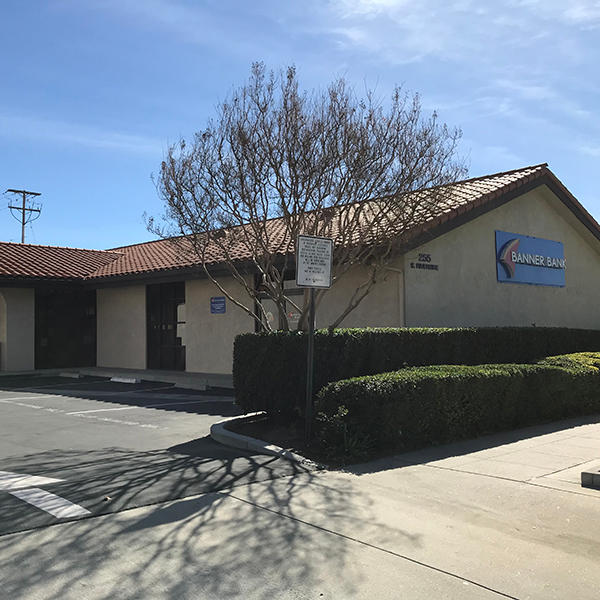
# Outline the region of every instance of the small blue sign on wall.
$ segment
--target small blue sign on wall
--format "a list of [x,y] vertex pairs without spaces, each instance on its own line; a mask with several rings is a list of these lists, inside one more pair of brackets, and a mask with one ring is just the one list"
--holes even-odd
[[210,297],[210,310],[211,314],[226,314],[226,298],[222,296],[218,297]]
[[497,280],[503,283],[514,283],[564,287],[566,264],[563,244],[560,242],[512,233],[500,231],[495,231]]

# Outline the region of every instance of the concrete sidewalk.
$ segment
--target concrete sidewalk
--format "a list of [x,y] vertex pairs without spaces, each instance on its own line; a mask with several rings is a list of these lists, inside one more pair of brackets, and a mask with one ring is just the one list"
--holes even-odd
[[345,472],[314,472],[236,487],[230,490],[0,538],[0,577],[5,595],[12,598],[112,598],[177,599],[215,598],[431,599],[443,598],[596,599],[600,588],[600,527],[596,524],[600,492],[579,487],[578,472],[600,459],[600,425],[589,421],[569,421],[398,456],[353,467]]

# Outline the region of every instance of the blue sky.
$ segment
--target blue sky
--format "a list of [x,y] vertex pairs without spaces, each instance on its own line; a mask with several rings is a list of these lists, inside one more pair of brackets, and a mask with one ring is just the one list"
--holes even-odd
[[[397,83],[421,95],[425,110],[437,109],[442,120],[463,130],[461,152],[468,157],[471,177],[546,162],[596,219],[600,221],[600,1],[596,0],[455,0],[304,0],[300,1],[84,0],[3,0],[0,45],[0,187],[42,191],[43,214],[27,231],[28,243],[104,248],[150,240],[141,214],[159,215],[163,210],[152,181],[168,145],[201,129],[228,91],[245,81],[252,61],[260,60],[274,68],[296,65],[303,88],[323,87],[334,77],[343,76],[360,91],[369,87],[385,98]],[[20,241],[20,227],[7,210],[8,197],[0,197],[0,240]]]

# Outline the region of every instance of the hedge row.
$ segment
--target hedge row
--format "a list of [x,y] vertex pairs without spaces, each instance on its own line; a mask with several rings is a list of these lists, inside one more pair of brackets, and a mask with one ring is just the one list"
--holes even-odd
[[[316,332],[314,387],[315,393],[329,383],[351,377],[393,371],[404,367],[441,364],[528,363],[545,356],[600,350],[600,330],[584,330],[560,328],[466,328],[452,329],[430,328],[389,329],[339,329],[331,333],[325,330]],[[265,334],[242,334],[237,337],[234,344],[233,374],[237,402],[245,412],[265,410],[271,414],[291,418],[302,414],[304,403],[306,368],[306,334],[277,332]]]
[[600,353],[584,353],[545,359],[536,364],[498,364],[474,366],[438,366],[403,369],[399,371],[350,379],[329,384],[319,392],[317,401],[318,421],[317,435],[322,445],[333,455],[360,456],[361,451],[391,449],[398,450],[445,442],[566,417],[600,412]]

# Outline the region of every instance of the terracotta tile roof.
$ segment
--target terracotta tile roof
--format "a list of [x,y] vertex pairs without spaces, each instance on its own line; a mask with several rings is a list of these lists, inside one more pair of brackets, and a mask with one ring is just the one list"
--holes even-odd
[[[422,232],[424,228],[432,227],[439,222],[447,221],[464,211],[494,199],[509,191],[520,187],[548,172],[546,163],[516,170],[470,179],[429,190],[411,193],[435,196],[435,209],[431,211],[426,222],[419,221],[419,226],[414,233]],[[185,238],[172,238],[117,248],[113,250],[122,253],[121,257],[90,274],[88,278],[101,278],[123,276],[192,267],[198,263],[190,241]],[[295,241],[286,239],[285,227],[281,219],[272,219],[268,224],[268,235],[271,249],[280,253],[293,252]],[[224,261],[224,257],[218,247],[209,247],[207,251],[207,264],[217,264]],[[232,259],[247,260],[252,258],[241,244],[231,252]]]
[[120,255],[116,252],[60,247],[0,242],[0,277],[35,279],[80,279],[104,265],[117,259]]
[[[198,267],[199,262],[189,238],[181,237],[149,242],[100,251],[0,243],[0,278],[82,278],[88,280],[99,280],[133,276]],[[501,202],[537,185],[546,184],[573,210],[584,224],[600,239],[600,227],[544,164],[524,168],[471,179],[428,190],[408,193],[432,198],[433,209],[428,212],[426,220],[419,217],[406,236],[407,242],[452,222],[459,223],[459,217],[477,216],[479,210],[493,207],[495,202]],[[272,219],[266,224],[270,251],[282,253],[293,252],[295,240],[287,239],[285,227],[281,219]],[[223,251],[213,244],[207,250],[207,263],[216,265],[224,261]],[[231,248],[230,256],[234,259],[242,261],[252,258],[242,243]]]
[[117,259],[100,267],[87,277],[92,278],[97,278],[119,276],[130,274],[144,273],[192,267],[198,264],[198,258],[194,252],[191,243],[185,238],[173,238],[169,239],[159,240],[112,249],[111,252],[119,253]]

